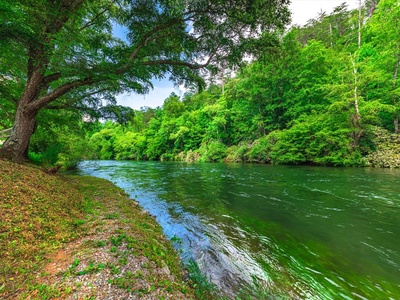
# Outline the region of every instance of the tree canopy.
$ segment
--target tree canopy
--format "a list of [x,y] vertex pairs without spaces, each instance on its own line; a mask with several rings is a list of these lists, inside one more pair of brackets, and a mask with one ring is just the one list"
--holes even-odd
[[263,56],[238,70],[234,78],[225,78],[223,85],[212,85],[200,93],[188,93],[180,100],[175,94],[166,99],[162,108],[156,110],[147,121],[143,123],[145,111],[137,111],[132,119],[124,126],[108,123],[90,138],[89,143],[95,148],[94,157],[102,159],[151,159],[168,160],[257,162],[295,164],[358,165],[400,166],[400,148],[398,143],[399,93],[397,78],[399,64],[400,16],[398,1],[392,0],[369,1],[358,10],[349,11],[344,4],[336,8],[330,15],[322,14],[302,27],[294,27],[282,36],[279,49],[274,55]]
[[[78,109],[94,114],[99,112],[98,108],[106,104],[115,104],[117,94],[127,91],[146,93],[152,86],[151,79],[168,77],[177,84],[203,84],[202,70],[240,64],[245,56],[257,57],[277,45],[276,32],[289,22],[288,0],[240,0],[236,1],[208,0],[187,1],[183,0],[24,0],[5,0],[0,3],[0,96],[1,114],[6,119],[1,126],[13,125],[11,135],[0,150],[0,155],[9,159],[20,160],[26,157],[30,136],[35,132],[37,115],[43,109]],[[118,38],[112,33],[118,27],[125,33]],[[112,109],[103,110],[110,113]]]

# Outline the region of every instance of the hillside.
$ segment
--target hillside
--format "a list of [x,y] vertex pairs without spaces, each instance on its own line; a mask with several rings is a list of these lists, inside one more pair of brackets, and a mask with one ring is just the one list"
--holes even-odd
[[[278,164],[307,164],[311,165],[399,167],[396,141],[399,135],[399,120],[400,116],[398,74],[400,63],[398,56],[400,44],[393,42],[400,40],[398,24],[400,12],[397,0],[375,1],[372,10],[369,2],[360,10],[349,10],[345,3],[335,8],[331,14],[321,13],[302,27],[293,27],[280,37],[280,44],[273,50],[234,71],[226,67],[223,80],[218,76],[211,78],[207,89],[200,91],[191,91],[181,96],[171,94],[160,108],[141,108],[123,125],[111,122],[101,124],[87,135],[87,142],[93,150],[93,156],[100,159],[161,160],[250,162]],[[385,141],[380,138],[380,132],[392,137]]]

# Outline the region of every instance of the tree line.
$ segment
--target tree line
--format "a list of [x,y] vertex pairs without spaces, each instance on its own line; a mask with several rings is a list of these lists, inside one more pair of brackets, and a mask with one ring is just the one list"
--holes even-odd
[[[295,26],[282,36],[279,43],[258,59],[239,69],[233,78],[224,78],[223,83],[211,84],[205,91],[188,93],[181,98],[172,93],[160,108],[146,108],[136,111],[127,124],[121,125],[111,122],[101,125],[98,131],[88,137],[97,159],[214,161],[362,166],[376,163],[368,159],[381,147],[377,136],[399,134],[399,90],[397,76],[400,58],[400,7],[395,0],[366,3],[358,9],[348,11],[346,4],[336,7],[330,15],[323,13],[303,26]],[[397,149],[386,154],[390,156],[400,154],[394,139],[391,145]]]
[[[203,84],[202,73],[206,68],[213,69],[218,65],[239,64],[244,56],[256,54],[275,41],[274,32],[282,29],[289,20],[288,0],[237,0],[233,1],[183,0],[17,0],[5,0],[0,2],[0,104],[1,126],[11,126],[11,132],[0,149],[0,157],[16,161],[27,160],[30,139],[42,122],[40,114],[44,111],[55,110],[62,120],[62,110],[79,110],[95,116],[119,117],[130,112],[116,105],[115,95],[124,92],[146,93],[152,86],[151,79],[168,77],[178,84]],[[113,30],[119,27],[124,31],[123,36],[115,36]]]
[[254,59],[234,72],[228,72],[230,64],[216,64],[209,69],[212,75],[206,88],[201,91],[193,90],[182,97],[172,94],[165,100],[161,108],[144,108],[134,111],[116,106],[108,108],[108,113],[116,121],[99,122],[92,110],[86,108],[86,122],[82,121],[82,111],[70,109],[61,114],[49,109],[40,111],[38,115],[39,124],[30,142],[30,159],[73,166],[82,158],[109,159],[255,162],[285,164],[305,164],[358,166],[365,165],[400,166],[400,150],[398,144],[400,107],[397,77],[400,59],[400,8],[395,0],[368,0],[354,10],[349,10],[345,4],[339,6],[329,15],[323,12],[303,26],[294,26],[287,31],[276,30],[263,41],[263,47],[256,47],[254,41],[249,46],[253,51]]

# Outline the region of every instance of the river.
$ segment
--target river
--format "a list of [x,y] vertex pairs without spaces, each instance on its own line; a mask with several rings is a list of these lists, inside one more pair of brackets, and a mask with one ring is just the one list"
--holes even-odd
[[86,161],[80,164],[79,173],[108,179],[123,189],[146,210],[155,217],[168,237],[175,241],[175,245],[182,253],[183,261],[194,260],[207,277],[229,296],[242,292],[249,293],[256,290],[293,299],[400,299],[400,170],[364,168],[339,168],[300,166],[273,166],[269,165],[155,162],[107,161]]

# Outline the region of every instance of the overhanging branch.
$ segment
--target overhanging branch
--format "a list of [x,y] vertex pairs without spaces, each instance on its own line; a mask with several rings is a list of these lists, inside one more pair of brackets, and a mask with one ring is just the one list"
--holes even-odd
[[182,66],[187,67],[194,70],[206,67],[209,63],[201,64],[194,64],[187,62],[181,61],[163,60],[153,60],[155,61],[151,61],[143,62],[142,65],[165,65],[178,66]]
[[94,22],[110,8],[116,1],[117,0],[114,0],[106,7],[97,14],[90,20],[79,29],[81,31],[94,24]]
[[128,63],[114,72],[117,74],[122,74],[127,71],[130,67],[130,62],[132,62],[138,55],[141,49],[147,45],[149,41],[155,40],[168,35],[163,35],[158,37],[154,37],[155,34],[171,27],[175,25],[180,23],[185,22],[191,19],[191,17],[188,17],[184,18],[175,18],[170,20],[170,21],[163,24],[155,27],[149,31],[145,34],[143,36],[139,41],[131,53],[129,57],[129,63]]
[[[60,104],[58,105],[49,105],[45,106],[46,109],[50,109],[54,110],[59,109],[67,109],[69,108],[79,110],[92,110],[92,111],[96,110],[86,106],[85,107],[72,105],[67,103],[63,103],[59,101],[56,100],[53,102],[58,103]],[[95,95],[108,90],[107,88],[105,88],[89,93],[85,94],[80,97],[76,100],[81,100],[88,97]]]
[[69,103],[62,103],[64,104],[56,105],[49,105],[44,108],[52,110],[68,109],[71,109],[79,111],[96,111],[96,109],[88,107],[77,106],[68,104]]
[[44,107],[48,104],[52,102],[56,99],[64,95],[70,91],[76,88],[93,84],[96,81],[89,77],[84,79],[78,80],[62,85],[53,91],[33,102],[27,105],[27,110],[30,111],[37,111]]
[[1,130],[0,131],[0,137],[4,138],[9,136],[12,130],[12,128],[7,128],[9,129]]
[[144,62],[140,63],[143,65],[163,65],[178,66],[182,66],[187,67],[193,70],[197,70],[208,66],[215,55],[217,51],[215,49],[210,55],[208,59],[205,63],[201,64],[192,63],[183,61],[165,60],[156,60]]
[[43,80],[44,85],[47,85],[52,82],[57,80],[61,77],[61,73],[60,72],[56,72],[58,73],[55,73],[45,76]]

